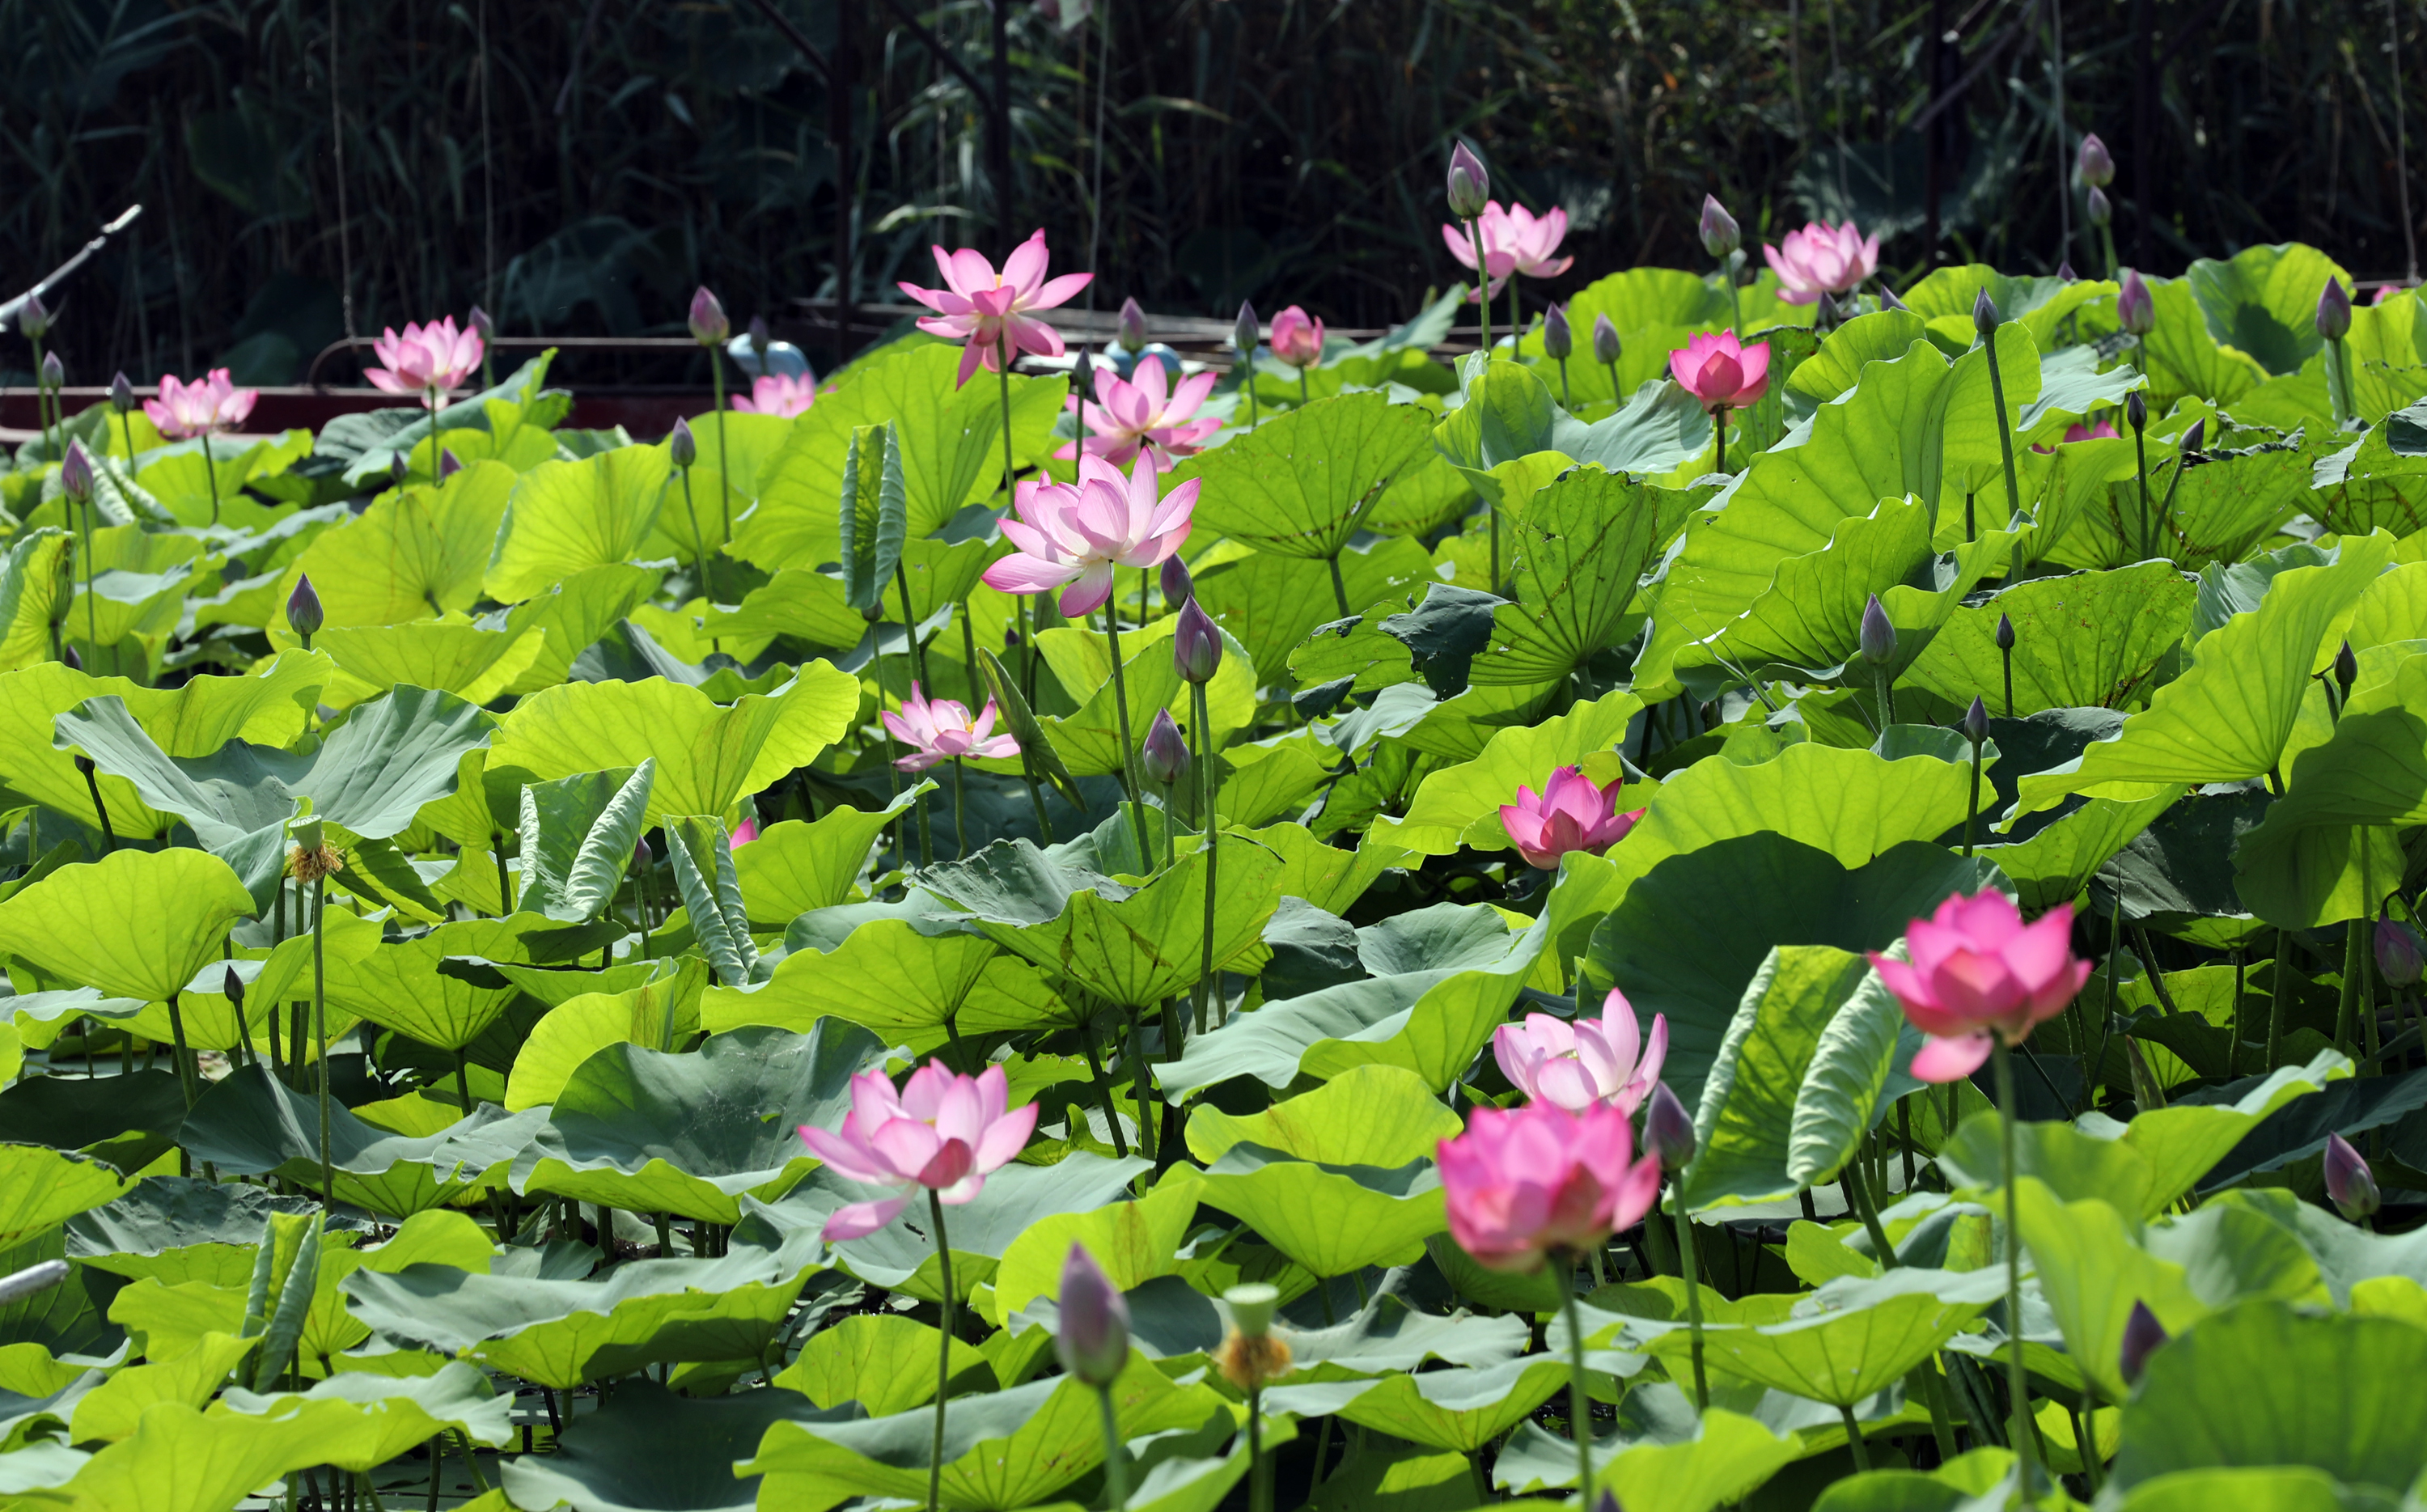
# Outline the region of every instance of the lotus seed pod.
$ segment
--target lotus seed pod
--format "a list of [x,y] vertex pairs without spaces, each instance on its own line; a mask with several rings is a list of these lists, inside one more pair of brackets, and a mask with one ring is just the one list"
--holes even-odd
[[1224,1292],[1223,1300],[1230,1309],[1233,1325],[1243,1336],[1260,1339],[1269,1333],[1279,1299],[1278,1289],[1271,1285],[1262,1283],[1248,1283],[1230,1287]]

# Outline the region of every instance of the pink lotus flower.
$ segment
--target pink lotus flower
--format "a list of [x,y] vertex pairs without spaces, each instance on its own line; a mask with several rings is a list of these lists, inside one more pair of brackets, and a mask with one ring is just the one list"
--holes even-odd
[[204,377],[187,383],[166,373],[158,381],[158,398],[143,400],[143,411],[163,436],[175,441],[236,428],[251,415],[258,397],[256,390],[234,387],[227,367],[211,369]]
[[1879,236],[1863,237],[1851,219],[1834,228],[1822,221],[1810,222],[1801,231],[1786,233],[1781,248],[1764,244],[1764,256],[1783,285],[1780,298],[1790,304],[1815,303],[1822,294],[1840,295],[1851,291],[1874,274],[1878,262]]
[[2101,421],[2093,425],[2079,423],[2068,427],[2061,439],[2064,444],[2101,438],[2116,438],[2120,434],[2110,422]]
[[750,398],[736,396],[731,399],[731,408],[736,412],[759,414],[790,418],[805,413],[812,407],[817,394],[814,375],[805,374],[767,374],[755,379]]
[[2019,1045],[2036,1024],[2054,1016],[2077,994],[2093,967],[2072,956],[2069,941],[2072,905],[2061,903],[2027,927],[2014,902],[1992,887],[1971,897],[1951,896],[1928,919],[1913,919],[1906,935],[1910,964],[1872,951],[1869,959],[1914,1025],[1932,1038],[1913,1064],[1912,1074],[1923,1081],[1945,1082],[1966,1077],[1988,1058],[1997,1039]]
[[[1496,201],[1488,203],[1475,223],[1475,239],[1481,240],[1489,285],[1469,298],[1496,297],[1512,273],[1548,279],[1565,272],[1572,265],[1573,257],[1554,257],[1568,229],[1564,209],[1556,206],[1539,219],[1520,203],[1503,208]],[[1475,268],[1474,245],[1462,224],[1443,224],[1443,238],[1456,261],[1469,269]]]
[[1670,352],[1670,376],[1710,411],[1719,408],[1743,409],[1757,401],[1766,390],[1769,357],[1767,342],[1746,348],[1734,332],[1693,334],[1686,348]]
[[1288,366],[1303,369],[1317,366],[1322,360],[1325,336],[1324,323],[1319,319],[1311,317],[1299,306],[1292,304],[1274,317],[1268,342],[1276,358]]
[[1065,446],[1056,455],[1067,461],[1084,451],[1116,465],[1129,463],[1144,450],[1161,472],[1172,471],[1180,458],[1194,454],[1224,422],[1214,417],[1191,419],[1214,386],[1216,375],[1209,371],[1181,380],[1176,391],[1170,389],[1168,372],[1162,362],[1141,362],[1135,382],[1123,379],[1107,366],[1094,368],[1095,403],[1085,403],[1074,394],[1067,406],[1078,413],[1093,434]]
[[913,1188],[932,1190],[945,1205],[965,1205],[981,1195],[985,1177],[1018,1156],[1034,1129],[1038,1111],[1034,1103],[1008,1110],[1006,1074],[999,1064],[973,1079],[932,1061],[913,1074],[899,1095],[881,1070],[866,1071],[852,1078],[853,1106],[837,1132],[804,1125],[798,1130],[808,1149],[838,1174],[851,1180],[900,1189],[899,1195],[844,1206],[828,1219],[822,1235],[830,1242],[860,1238],[883,1228],[908,1205]]
[[914,748],[911,754],[894,761],[900,770],[916,772],[962,756],[999,757],[1018,755],[1020,750],[1013,735],[988,736],[999,712],[991,697],[973,722],[966,705],[950,699],[926,700],[915,680],[900,712],[882,711],[879,718],[896,740]]
[[948,287],[939,290],[923,288],[904,281],[897,285],[913,299],[937,313],[918,321],[919,329],[946,339],[966,342],[955,383],[965,383],[980,366],[1000,372],[1017,350],[1057,357],[1066,350],[1060,334],[1034,313],[1061,305],[1086,286],[1093,273],[1070,274],[1046,281],[1050,254],[1042,229],[1009,254],[999,276],[991,263],[973,248],[948,252],[939,245],[930,248]]
[[1458,1244],[1485,1267],[1508,1274],[1536,1271],[1548,1254],[1584,1251],[1643,1220],[1656,1203],[1662,1175],[1656,1155],[1636,1160],[1630,1114],[1600,1102],[1576,1114],[1548,1102],[1537,1101],[1514,1111],[1477,1107],[1462,1136],[1442,1142],[1437,1150],[1450,1231]]
[[365,377],[381,391],[434,399],[453,392],[480,368],[483,353],[482,340],[475,329],[457,330],[451,316],[424,325],[408,324],[401,335],[389,327],[372,343],[375,355],[386,366],[366,369]]
[[1568,1021],[1548,1014],[1530,1013],[1523,1025],[1504,1024],[1495,1031],[1492,1045],[1495,1059],[1507,1080],[1529,1097],[1577,1114],[1604,1102],[1632,1116],[1657,1083],[1669,1041],[1665,1015],[1656,1015],[1647,1044],[1641,1037],[1637,1016],[1621,992],[1612,988],[1605,999],[1601,1018]]
[[1502,805],[1499,814],[1505,830],[1528,864],[1542,870],[1555,870],[1565,853],[1581,850],[1599,856],[1624,837],[1646,811],[1617,812],[1623,775],[1598,787],[1574,765],[1556,770],[1539,795],[1521,784],[1515,804]]
[[1079,618],[1110,599],[1116,567],[1151,568],[1171,556],[1187,538],[1200,482],[1192,479],[1159,497],[1159,475],[1151,460],[1141,458],[1126,478],[1114,463],[1094,456],[1082,456],[1076,484],[1020,481],[1015,496],[1016,516],[1002,521],[1002,533],[1018,550],[988,566],[982,580],[1001,592],[1026,594],[1063,589],[1058,604],[1063,615]]
[[738,848],[759,838],[760,831],[757,820],[745,818],[732,831],[728,842],[729,848]]

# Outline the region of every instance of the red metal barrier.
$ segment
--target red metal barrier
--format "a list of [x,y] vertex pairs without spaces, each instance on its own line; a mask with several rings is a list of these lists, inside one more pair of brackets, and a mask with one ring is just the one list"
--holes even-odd
[[[675,418],[704,414],[712,406],[709,393],[686,389],[618,389],[584,394],[577,391],[572,411],[564,424],[573,428],[605,430],[620,425],[636,437],[652,440],[670,431]],[[272,387],[258,389],[259,398],[246,427],[250,433],[274,433],[293,428],[318,429],[337,415],[398,406],[396,397],[369,388]],[[36,391],[30,388],[0,388],[0,440],[20,444],[37,431]],[[72,415],[107,398],[106,387],[69,387],[62,391],[65,412]]]

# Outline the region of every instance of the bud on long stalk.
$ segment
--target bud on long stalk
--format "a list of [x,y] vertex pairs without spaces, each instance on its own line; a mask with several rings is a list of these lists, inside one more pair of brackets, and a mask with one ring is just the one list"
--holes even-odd
[[1706,194],[1702,212],[1699,229],[1702,241],[1710,256],[1722,263],[1742,246],[1740,226],[1714,196]]
[[[1448,205],[1451,215],[1460,220],[1472,220],[1482,215],[1490,197],[1490,181],[1488,172],[1474,151],[1461,139],[1453,150],[1446,184]],[[1478,277],[1487,277],[1483,270],[1478,269]]]

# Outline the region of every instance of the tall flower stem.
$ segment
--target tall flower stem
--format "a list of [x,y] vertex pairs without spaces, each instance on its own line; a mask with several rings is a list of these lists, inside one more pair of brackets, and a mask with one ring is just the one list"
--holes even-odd
[[1839,1403],[1838,1407],[1855,1470],[1859,1473],[1867,1472],[1872,1469],[1865,1440],[1850,1406]]
[[1301,366],[1298,369],[1298,379],[1301,394],[1301,409],[1311,403],[1311,387],[1307,368]]
[[[1036,692],[1036,670],[1038,659],[1034,642],[1042,613],[1033,596],[1020,598],[1016,614],[1021,652],[1020,682],[1023,694],[1033,703]],[[1007,345],[998,372],[1004,450],[1004,512],[1010,512],[1016,505],[1017,470],[1014,459],[1011,397],[1009,384],[1012,355]]]
[[1101,1428],[1105,1446],[1104,1477],[1109,1507],[1115,1512],[1121,1512],[1127,1506],[1129,1498],[1128,1471],[1111,1388],[1107,1387],[1098,1390]]
[[1967,860],[1974,855],[1977,822],[1980,805],[1980,791],[1983,769],[1982,743],[1979,739],[1970,740],[1972,754],[1970,783],[1970,796],[1964,828],[1963,855]]
[[[1491,350],[1491,324],[1488,265],[1485,261],[1476,221],[1470,219],[1464,222],[1474,257],[1478,281],[1475,297],[1479,324],[1479,352],[1483,371],[1488,374]],[[1500,511],[1497,503],[1487,501],[1490,537],[1489,587],[1492,593],[1499,593],[1501,585],[1501,532]]]
[[722,366],[725,356],[721,349],[710,349],[713,401],[715,412],[719,456],[720,490],[722,502],[723,532],[720,547],[731,541],[733,533],[725,398]]
[[2029,1413],[2027,1371],[2023,1360],[2018,1189],[2019,1174],[2016,1125],[2017,1101],[2011,1050],[2000,1037],[1995,1045],[1993,1056],[1999,1106],[2002,1160],[2005,1189],[2005,1263],[2007,1278],[2008,1383],[2013,1414],[2012,1446],[2018,1455],[2024,1506],[2035,1506],[2036,1437]]
[[964,766],[961,758],[955,757],[953,762],[953,797],[956,857],[967,857]]
[[431,454],[429,465],[429,477],[434,488],[438,480],[440,452],[439,391],[432,389],[426,391],[426,406],[429,417]]
[[1570,1413],[1572,1437],[1576,1446],[1579,1471],[1579,1506],[1592,1507],[1592,1434],[1589,1401],[1586,1379],[1585,1348],[1580,1311],[1574,1293],[1572,1255],[1554,1255],[1550,1265],[1559,1294],[1562,1312],[1570,1331]]
[[931,1445],[931,1458],[927,1503],[928,1512],[939,1512],[943,1450],[946,1433],[947,1390],[950,1369],[950,1351],[953,1337],[956,1296],[953,1281],[951,1260],[940,1195],[932,1188],[928,1193],[931,1221],[938,1258],[941,1300],[937,1393]]
[[2148,471],[2145,448],[2145,427],[2136,424],[2133,428],[2136,455],[2136,476],[2140,509],[2141,545],[2144,561],[2154,549],[2154,536],[2148,485]]
[[[1995,346],[1995,338],[1994,332],[1982,339],[1991,382],[1993,401],[1996,416],[2009,509],[2008,528],[2013,529],[2022,515],[2011,421],[2003,393],[2002,379]],[[1967,541],[1971,535],[1967,515]]]
[[205,464],[205,472],[211,498],[211,524],[215,526],[220,522],[220,505],[210,443],[210,433],[206,429],[201,436],[202,449]]
[[[923,648],[919,640],[917,620],[910,594],[906,568],[897,560],[895,570],[897,591],[901,596],[907,647],[913,676],[922,687],[929,686]],[[931,810],[924,794],[913,801],[918,814],[921,866],[934,865]]]
[[1715,407],[1712,412],[1714,430],[1713,457],[1712,469],[1714,473],[1725,475],[1725,430],[1727,421],[1728,406],[1720,405]]
[[1203,942],[1199,977],[1191,994],[1195,1032],[1200,1035],[1207,1032],[1208,1001],[1214,990],[1214,941],[1217,891],[1219,825],[1216,809],[1217,779],[1214,767],[1209,723],[1209,704],[1205,686],[1200,683],[1192,687],[1194,756],[1199,785],[1199,826],[1205,841],[1207,858]]
[[1105,621],[1116,698],[1118,735],[1121,742],[1123,781],[1129,797],[1141,862],[1150,859],[1151,850],[1141,791],[1141,784],[1136,762],[1137,753],[1132,735],[1116,607],[1108,601],[1105,607]]
[[683,486],[687,522],[694,544],[694,568],[700,579],[699,588],[702,597],[713,605],[714,601],[708,565],[705,561],[705,542],[697,524],[690,467],[679,468]]
[[325,877],[315,877],[313,898],[313,1014],[316,1042],[318,1137],[324,1207],[334,1210],[334,1181],[332,1155],[331,1078],[325,1002]]
[[1708,1410],[1708,1392],[1700,1290],[1701,1264],[1690,1216],[1683,1198],[1682,1181],[1672,1181],[1670,1202],[1676,1229],[1681,1273],[1686,1283],[1690,1337],[1690,1353],[1698,1410]]
[[1262,1444],[1261,1401],[1261,1385],[1249,1388],[1247,1429],[1250,1456],[1249,1478],[1249,1497],[1250,1512],[1271,1512],[1273,1498]]

